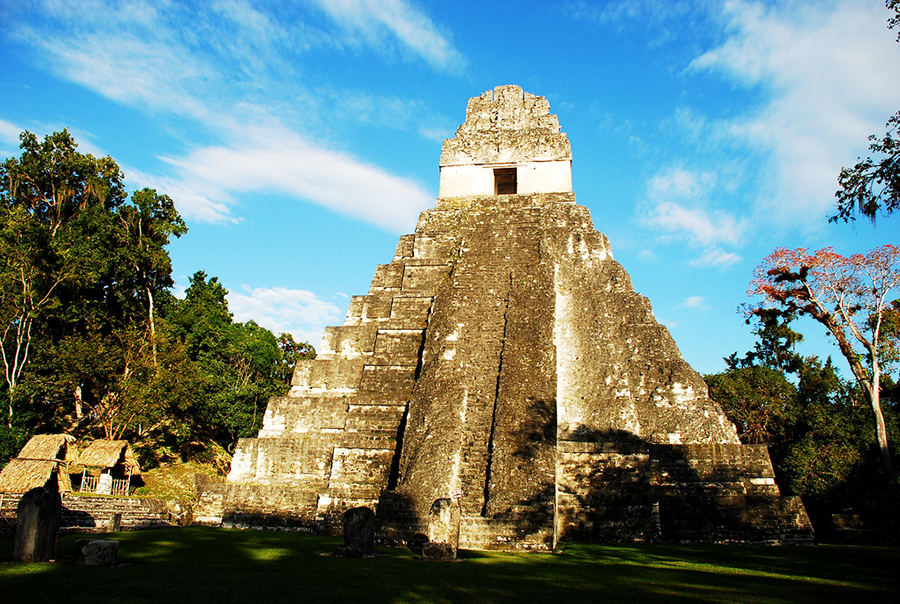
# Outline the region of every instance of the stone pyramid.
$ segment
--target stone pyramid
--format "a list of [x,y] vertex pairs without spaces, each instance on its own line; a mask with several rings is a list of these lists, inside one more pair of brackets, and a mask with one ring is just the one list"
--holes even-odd
[[455,525],[460,548],[550,548],[564,538],[641,541],[660,540],[774,543],[811,540],[811,527],[799,498],[781,497],[765,447],[741,445],[734,426],[709,396],[703,379],[683,359],[667,330],[656,322],[647,299],[634,292],[627,272],[615,261],[607,238],[593,228],[588,209],[577,204],[571,187],[571,147],[545,99],[505,85],[469,100],[465,122],[443,146],[439,197],[434,208],[422,213],[414,234],[401,237],[391,264],[377,266],[368,295],[353,297],[344,325],[327,328],[317,358],[297,366],[288,396],[270,400],[258,438],[239,440],[225,488],[223,523],[228,526],[263,526],[339,532],[342,512],[362,505],[376,510],[380,538],[401,543],[417,538],[447,540],[448,526]]

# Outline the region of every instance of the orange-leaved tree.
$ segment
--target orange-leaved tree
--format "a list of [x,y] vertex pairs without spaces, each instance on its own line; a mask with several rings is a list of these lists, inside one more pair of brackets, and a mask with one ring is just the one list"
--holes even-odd
[[746,310],[753,315],[767,308],[809,316],[825,326],[835,339],[857,382],[868,398],[874,415],[877,440],[885,475],[891,480],[894,475],[880,399],[880,385],[885,363],[895,358],[897,351],[897,334],[885,328],[885,321],[892,308],[888,300],[891,291],[900,286],[900,246],[884,245],[863,254],[856,254],[846,257],[826,248],[811,254],[804,248],[792,249],[778,248],[757,266],[747,294],[762,298]]

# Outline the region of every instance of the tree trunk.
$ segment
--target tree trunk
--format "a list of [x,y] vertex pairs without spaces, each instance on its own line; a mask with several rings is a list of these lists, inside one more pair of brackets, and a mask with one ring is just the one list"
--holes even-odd
[[80,385],[76,387],[74,392],[75,410],[76,422],[80,423],[84,416],[83,408],[82,389]]
[[158,368],[157,355],[157,347],[155,326],[154,311],[153,306],[154,306],[152,293],[150,287],[145,287],[148,299],[148,316],[151,336],[152,360],[154,368]]
[[872,376],[871,381],[865,369],[860,362],[859,358],[848,341],[842,329],[827,316],[825,321],[814,315],[814,317],[825,325],[836,339],[842,353],[849,364],[852,372],[861,388],[866,392],[875,418],[876,434],[881,460],[882,467],[886,478],[892,482],[894,478],[894,471],[888,443],[886,426],[880,403],[880,366],[878,362],[877,350],[870,344],[865,344],[872,359]]
[[883,468],[888,480],[893,481],[894,477],[894,471],[887,436],[886,426],[880,403],[880,367],[876,358],[873,354],[873,377],[870,391],[869,392],[871,406],[875,416],[876,428],[876,434]]

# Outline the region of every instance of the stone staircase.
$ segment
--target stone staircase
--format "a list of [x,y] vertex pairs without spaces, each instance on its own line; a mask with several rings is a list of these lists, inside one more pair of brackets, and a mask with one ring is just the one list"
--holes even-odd
[[[131,497],[108,497],[63,493],[62,498],[61,532],[99,532],[114,530],[117,518],[119,530],[134,530],[171,527],[179,524],[178,514],[173,513],[174,505],[162,500]],[[18,504],[23,494],[17,493],[0,493],[0,522],[10,528],[14,526]]]

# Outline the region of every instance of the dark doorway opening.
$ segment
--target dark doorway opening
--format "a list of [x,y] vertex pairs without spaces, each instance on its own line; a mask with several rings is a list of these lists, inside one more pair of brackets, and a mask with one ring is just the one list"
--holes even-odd
[[499,168],[494,170],[494,183],[495,195],[517,194],[517,179],[516,168]]

